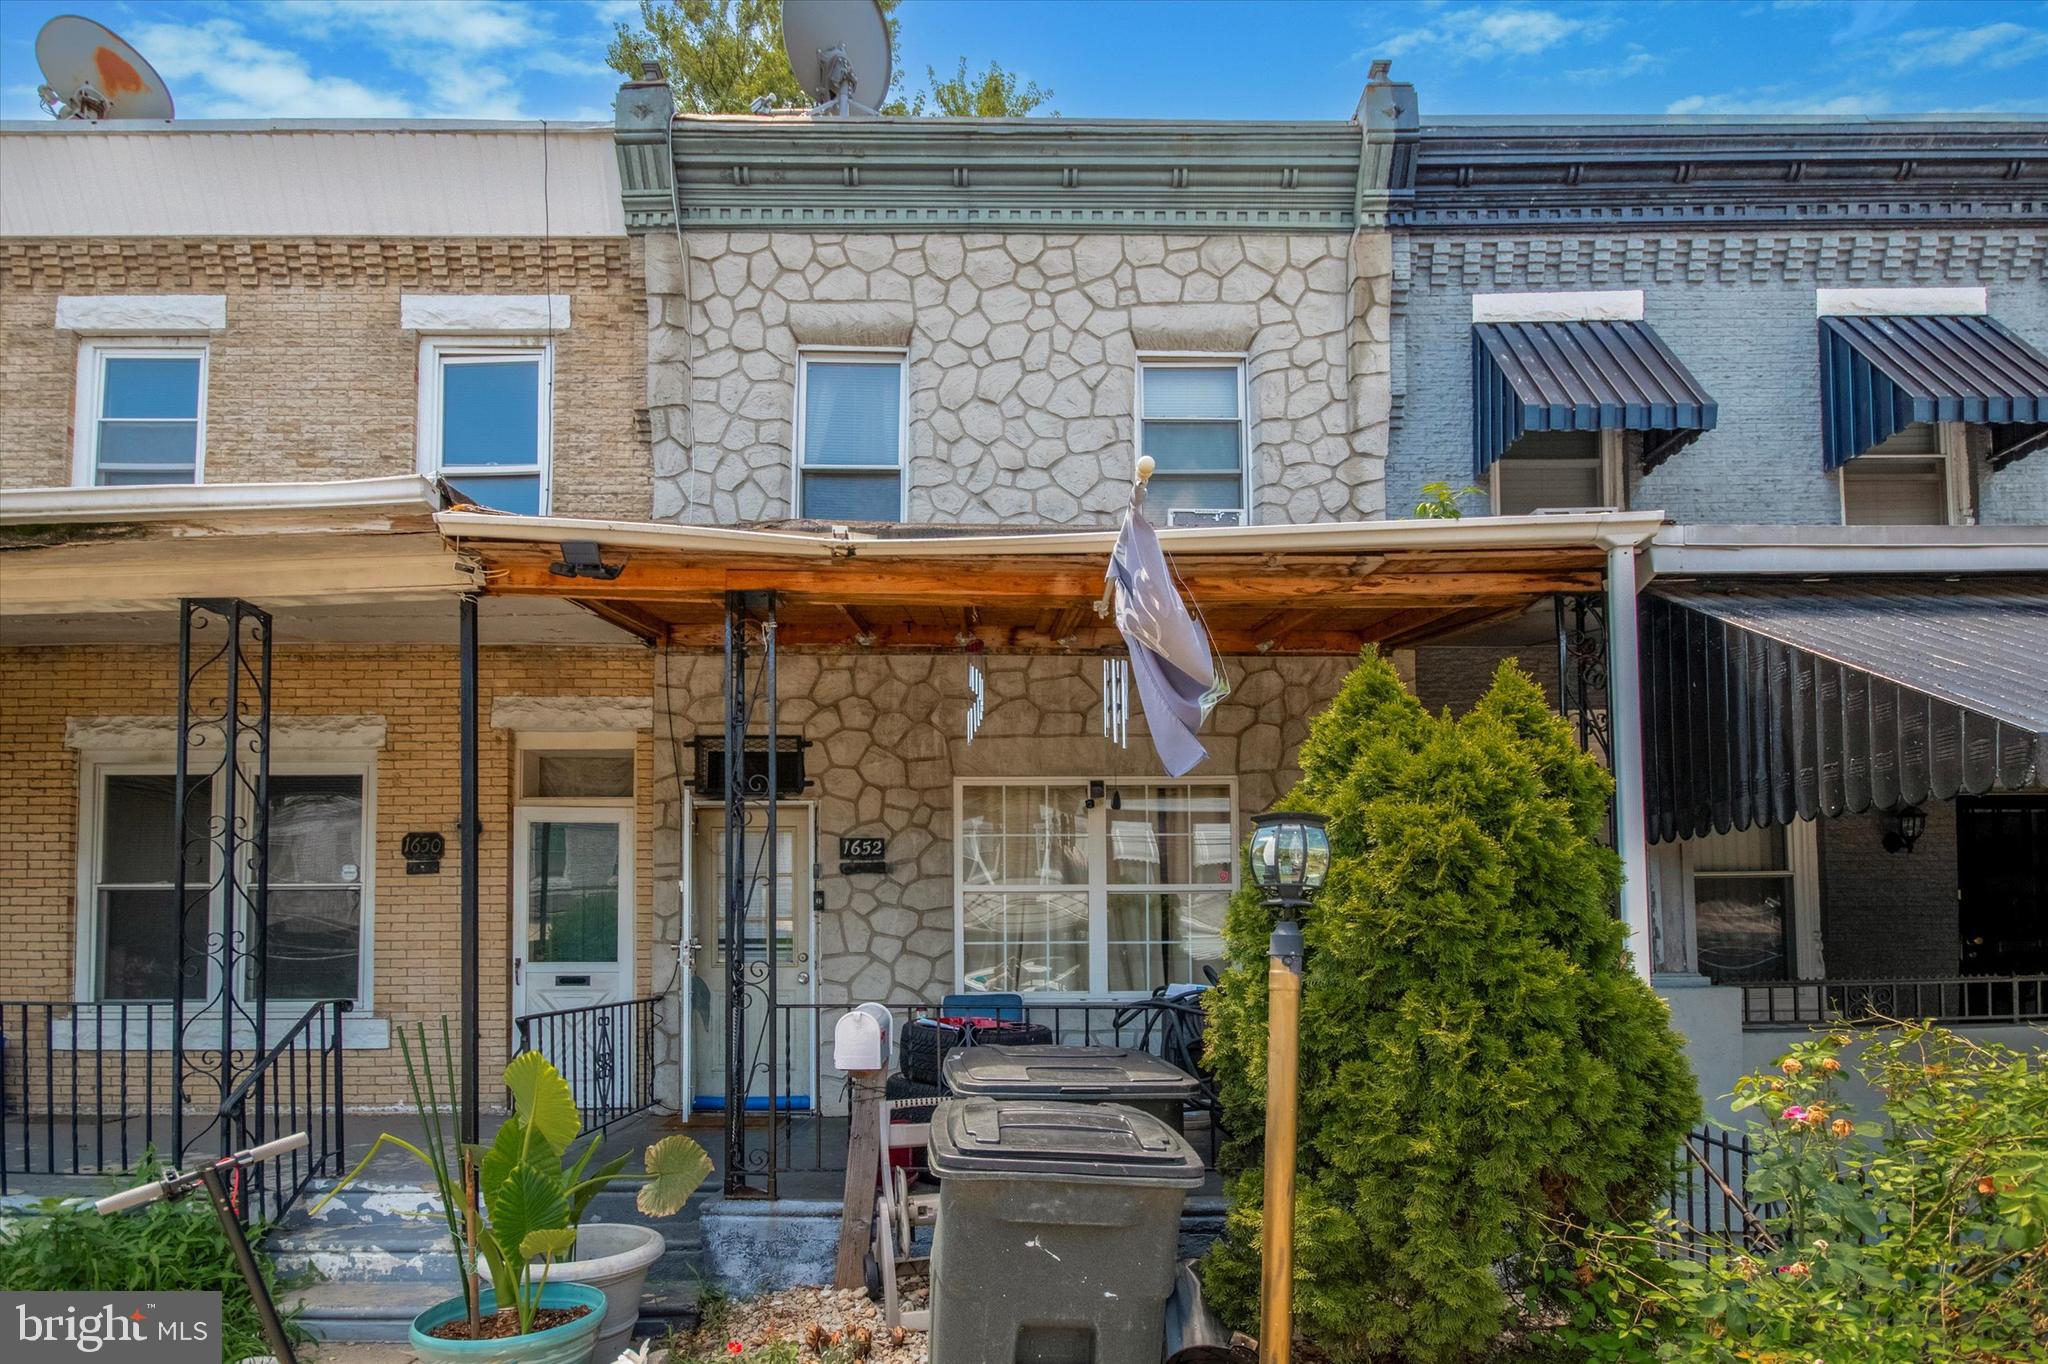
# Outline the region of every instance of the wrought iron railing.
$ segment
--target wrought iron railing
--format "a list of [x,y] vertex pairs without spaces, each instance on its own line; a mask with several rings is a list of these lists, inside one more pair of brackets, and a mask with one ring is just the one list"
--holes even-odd
[[317,1177],[339,1178],[345,1171],[345,1108],[342,1021],[351,1006],[346,1000],[315,1004],[254,1064],[221,1104],[218,1113],[230,1132],[234,1148],[241,1151],[295,1132],[306,1132],[308,1145],[269,1162],[250,1165],[241,1206],[246,1220],[275,1224]]
[[294,1131],[308,1131],[309,1147],[284,1158],[280,1169],[255,1168],[247,1206],[258,1219],[275,1219],[316,1176],[341,1173],[344,1153],[342,1015],[349,1005],[338,1000],[314,1004],[274,1045],[260,1051],[246,1034],[237,1050],[247,1064],[223,1099],[205,1092],[216,1070],[178,1066],[173,1005],[166,1002],[11,1001],[0,1001],[0,1195],[21,1175],[86,1176],[129,1172],[148,1162],[179,1164],[217,1154],[224,1140],[229,1149],[245,1148]]
[[[746,1129],[746,1158],[753,1172],[803,1173],[844,1172],[847,1149],[846,1110],[847,1079],[832,1066],[827,1052],[838,1020],[854,1005],[846,1004],[776,1003],[772,1012],[777,1070],[771,1103],[766,1093],[754,1097]],[[1223,1135],[1215,1089],[1200,1067],[1201,1009],[1198,1001],[1139,1000],[1026,1003],[1024,1021],[1044,1025],[1059,1044],[1123,1046],[1155,1054],[1202,1080],[1199,1096],[1184,1115],[1187,1138],[1204,1157],[1206,1167],[1214,1170]],[[938,1005],[891,1003],[897,1034],[912,1018],[938,1016]],[[763,1039],[755,1039],[751,1053],[768,1054]]]
[[1756,1251],[1767,1247],[1770,1237],[1763,1221],[1770,1210],[1751,1206],[1746,1193],[1753,1151],[1748,1136],[1707,1122],[1686,1136],[1675,1159],[1673,1184],[1666,1202],[1681,1246],[1696,1259],[1733,1250]]
[[1910,979],[1831,979],[1743,983],[1743,1024],[1747,1027],[1799,1026],[1839,1022],[1852,1023],[1866,1018],[1928,1020],[1946,1023],[2015,1023],[2048,1020],[2048,974]]
[[537,1051],[548,1058],[568,1081],[583,1115],[585,1131],[597,1131],[655,1106],[655,1034],[659,996],[645,996],[631,1000],[521,1015],[515,1021],[518,1052]]

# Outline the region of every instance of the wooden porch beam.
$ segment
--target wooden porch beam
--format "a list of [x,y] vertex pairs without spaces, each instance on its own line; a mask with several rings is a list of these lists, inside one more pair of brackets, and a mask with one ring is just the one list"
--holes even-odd
[[[781,650],[823,652],[960,653],[963,636],[980,644],[984,652],[1076,655],[1123,653],[1125,644],[1113,625],[1099,624],[1060,634],[1031,625],[1000,626],[983,623],[966,632],[954,625],[935,622],[878,624],[868,631],[864,645],[846,625],[785,620],[778,626],[777,647]],[[1218,653],[1226,655],[1353,655],[1371,639],[1370,633],[1331,629],[1293,632],[1283,641],[1239,629],[1218,629],[1211,640]],[[723,648],[722,629],[711,622],[672,626],[668,647],[683,652],[717,652]]]
[[667,622],[632,603],[580,598],[575,600],[576,605],[614,626],[651,643],[662,643],[668,638],[670,627]]
[[[514,563],[493,569],[489,591],[497,594],[715,606],[731,591],[776,590],[785,601],[864,606],[916,606],[997,608],[1007,605],[1077,607],[1100,599],[1100,573],[1026,566],[1022,562],[905,567],[844,561],[840,565],[737,569],[628,563],[616,581],[557,578],[540,564]],[[1261,568],[1213,574],[1180,572],[1188,592],[1198,607],[1318,602],[1441,607],[1508,604],[1552,593],[1598,591],[1600,573],[1562,570],[1440,574],[1379,572],[1362,577],[1292,568],[1276,573]]]

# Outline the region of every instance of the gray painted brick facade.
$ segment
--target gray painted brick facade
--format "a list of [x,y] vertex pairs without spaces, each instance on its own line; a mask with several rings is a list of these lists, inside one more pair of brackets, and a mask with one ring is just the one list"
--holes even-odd
[[1959,967],[1958,861],[1956,807],[1952,800],[1926,802],[1927,828],[1911,853],[1887,853],[1882,846],[1882,817],[1875,814],[1824,819],[1819,826],[1821,897],[1827,972],[1835,979],[1936,977],[1953,975]]
[[[1391,515],[1405,514],[1426,481],[1471,482],[1471,298],[1477,292],[1642,289],[1646,318],[1719,403],[1719,424],[1647,477],[1632,492],[1632,505],[1697,524],[1840,524],[1838,480],[1821,467],[1816,288],[1984,285],[1992,316],[2038,347],[2048,348],[2048,235],[2022,230],[1975,235],[1889,234],[1650,235],[1621,237],[1409,238],[1397,246],[1395,269],[1395,413],[1385,488]],[[2048,524],[2048,460],[2036,455],[1994,474],[1980,468],[1980,520],[1986,524]]]

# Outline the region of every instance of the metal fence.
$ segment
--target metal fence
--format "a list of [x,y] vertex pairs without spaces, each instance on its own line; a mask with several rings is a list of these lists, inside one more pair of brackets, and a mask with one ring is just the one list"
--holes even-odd
[[[243,1209],[258,1220],[275,1220],[315,1177],[342,1173],[345,1153],[342,1023],[347,1001],[317,1002],[252,1061],[228,1094],[201,1107],[193,1094],[215,1076],[188,1045],[186,1072],[180,1077],[173,1044],[174,1008],[171,1003],[0,1000],[0,1195],[23,1175],[74,1176],[119,1175],[152,1163],[185,1164],[202,1144],[209,1158],[223,1149],[243,1149],[295,1131],[307,1131],[309,1146],[250,1171]],[[176,1149],[181,1133],[187,1150]]]
[[1763,1222],[1775,1209],[1753,1207],[1746,1194],[1753,1152],[1748,1136],[1708,1123],[1688,1134],[1674,1160],[1674,1180],[1666,1204],[1685,1252],[1698,1259],[1735,1250],[1760,1250],[1768,1236]]
[[655,1033],[660,996],[647,996],[625,1001],[522,1015],[515,1020],[518,1052],[536,1051],[548,1058],[567,1081],[581,1110],[586,1131],[597,1131],[655,1106]]
[[1743,983],[1743,1022],[1746,1027],[1799,1026],[1882,1018],[1950,1023],[2015,1023],[2048,1020],[2048,974],[1910,979],[1850,979]]

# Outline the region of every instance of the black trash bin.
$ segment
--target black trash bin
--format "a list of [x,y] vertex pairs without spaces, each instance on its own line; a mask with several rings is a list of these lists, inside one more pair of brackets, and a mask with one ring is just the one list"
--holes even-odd
[[946,1055],[943,1065],[944,1089],[953,1096],[1121,1104],[1166,1122],[1176,1133],[1184,1133],[1183,1110],[1199,1100],[1200,1081],[1170,1063],[1142,1050],[1109,1046],[980,1046],[957,1048]]
[[1182,1204],[1205,1177],[1201,1160],[1185,1140],[1154,1118],[1121,1105],[959,1098],[943,1101],[933,1121],[929,1146],[932,1169],[943,1178],[931,1264],[930,1358],[949,1364],[1158,1364],[1163,1350],[1165,1305],[1172,1291]]

